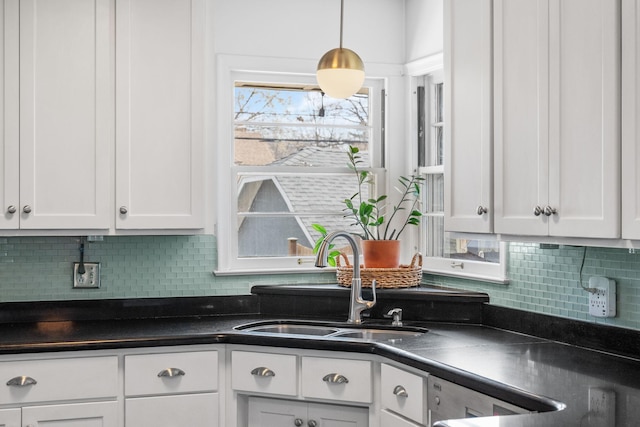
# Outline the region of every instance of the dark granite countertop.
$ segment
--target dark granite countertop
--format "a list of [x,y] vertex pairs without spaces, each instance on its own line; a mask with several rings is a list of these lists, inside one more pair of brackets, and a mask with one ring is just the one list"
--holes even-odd
[[[640,363],[637,359],[613,355],[480,324],[421,321],[416,322],[430,330],[423,336],[384,344],[340,338],[329,338],[259,335],[233,330],[236,325],[274,317],[257,313],[244,313],[239,315],[232,314],[141,319],[122,318],[118,320],[67,320],[7,322],[0,325],[0,354],[10,354],[219,343],[299,348],[374,354],[405,364],[520,406],[545,412],[558,404],[566,405],[565,409],[537,414],[500,417],[500,427],[548,426],[617,426],[636,425],[640,415]],[[605,390],[614,400],[613,419],[601,420],[589,409],[589,393],[595,389]],[[453,427],[498,425],[495,417],[445,422],[440,424]]]

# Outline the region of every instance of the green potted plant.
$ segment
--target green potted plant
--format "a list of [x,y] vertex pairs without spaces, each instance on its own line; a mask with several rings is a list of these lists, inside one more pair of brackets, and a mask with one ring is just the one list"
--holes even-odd
[[[422,213],[418,208],[420,201],[420,190],[424,178],[414,175],[407,177],[402,176],[398,179],[400,186],[395,188],[401,193],[399,202],[390,209],[386,202],[388,195],[381,195],[376,198],[370,198],[363,194],[363,186],[372,183],[372,177],[369,171],[361,169],[362,161],[358,147],[350,146],[347,152],[349,161],[348,165],[357,179],[358,191],[349,198],[344,200],[345,217],[354,220],[353,225],[359,228],[358,233],[363,240],[362,245],[365,268],[396,268],[399,264],[400,245],[398,240],[407,226],[415,226],[419,225]],[[313,224],[314,229],[322,234],[314,248],[314,253],[327,234],[326,229],[318,224]],[[330,263],[335,266],[335,257],[339,255],[338,250],[330,252]]]

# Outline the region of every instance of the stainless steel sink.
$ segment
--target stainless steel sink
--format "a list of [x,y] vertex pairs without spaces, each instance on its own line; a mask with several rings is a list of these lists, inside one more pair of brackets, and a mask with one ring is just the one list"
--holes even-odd
[[331,336],[349,338],[354,338],[377,341],[388,341],[416,337],[421,335],[425,332],[401,330],[363,329],[356,330],[349,330],[339,331]]
[[242,325],[235,327],[234,329],[250,333],[259,334],[283,334],[303,336],[315,336],[358,339],[373,341],[391,341],[417,337],[427,332],[425,328],[410,326],[395,327],[390,325],[378,325],[341,323],[287,320],[275,320],[271,321],[260,321]]
[[260,332],[267,333],[288,334],[303,335],[324,336],[338,332],[337,328],[322,326],[291,324],[267,324],[241,329],[250,332]]

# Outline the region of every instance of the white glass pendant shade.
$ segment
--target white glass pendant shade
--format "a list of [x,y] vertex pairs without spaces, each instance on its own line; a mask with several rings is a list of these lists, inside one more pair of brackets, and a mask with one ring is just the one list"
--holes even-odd
[[321,89],[330,97],[343,99],[348,98],[360,90],[363,84],[365,78],[364,65],[360,57],[354,51],[344,48],[337,48],[329,51],[323,55],[318,64],[317,71],[317,80]]

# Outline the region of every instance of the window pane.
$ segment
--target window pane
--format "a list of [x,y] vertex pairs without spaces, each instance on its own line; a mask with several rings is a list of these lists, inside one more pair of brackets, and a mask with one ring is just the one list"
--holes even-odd
[[[354,145],[365,151],[370,140],[371,128],[369,122],[369,98],[367,94],[357,94],[345,100],[326,97],[319,90],[312,88],[273,88],[254,86],[244,83],[237,83],[235,90],[234,133],[235,165],[269,165],[314,166],[318,167],[331,166],[345,166],[345,159],[338,159],[336,164],[328,163],[326,158],[320,158],[322,151],[334,149],[339,146]],[[307,158],[302,158],[300,153],[305,149]]]

